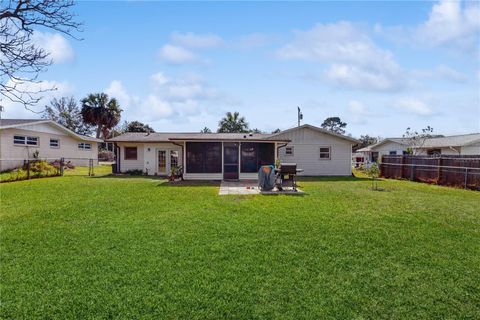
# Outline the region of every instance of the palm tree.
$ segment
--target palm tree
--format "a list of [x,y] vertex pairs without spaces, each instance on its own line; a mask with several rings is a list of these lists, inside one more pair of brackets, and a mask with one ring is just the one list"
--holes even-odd
[[82,105],[82,109],[81,111],[84,122],[87,124],[93,125],[97,127],[96,132],[96,137],[99,138],[102,134],[104,138],[107,138],[109,131],[119,123],[122,110],[115,98],[109,99],[108,95],[104,93],[99,93],[95,94],[90,94],[85,98],[81,100]]
[[227,112],[224,118],[220,119],[219,126],[217,132],[222,133],[246,133],[249,131],[249,127],[248,123],[245,118],[240,116],[239,112],[230,113],[232,112]]

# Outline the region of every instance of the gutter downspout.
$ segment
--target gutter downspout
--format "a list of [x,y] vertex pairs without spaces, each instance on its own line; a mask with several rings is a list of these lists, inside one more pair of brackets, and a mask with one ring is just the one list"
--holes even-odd
[[284,143],[284,144],[277,146],[277,151],[276,149],[277,153],[276,151],[277,155],[277,159],[279,159],[279,149],[287,146],[288,144],[289,143]]
[[460,151],[451,146],[449,146],[449,149],[453,151],[458,153],[459,156],[461,153]]

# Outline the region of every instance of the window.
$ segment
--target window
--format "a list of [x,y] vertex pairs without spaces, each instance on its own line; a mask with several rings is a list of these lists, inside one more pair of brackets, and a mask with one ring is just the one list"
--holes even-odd
[[125,150],[125,154],[124,159],[127,160],[137,160],[137,147],[125,147],[124,150]]
[[324,160],[328,160],[330,159],[331,147],[320,147],[320,159]]
[[14,145],[23,145],[34,146],[38,146],[38,142],[39,138],[38,137],[24,136],[14,135],[13,139],[14,143]]
[[217,142],[187,142],[186,147],[186,173],[222,173],[222,154],[221,150],[222,144]]
[[389,155],[397,155],[397,151],[389,151]]
[[293,156],[294,154],[294,147],[286,147],[285,152],[286,155],[289,156]]
[[270,143],[241,143],[241,173],[257,173],[261,166],[266,165],[273,165],[275,161],[274,160],[274,144]]
[[179,164],[179,155],[178,151],[171,150],[170,153],[170,167],[173,168],[178,168]]
[[441,149],[431,149],[427,150],[427,155],[436,156],[441,155]]
[[50,147],[53,148],[60,148],[60,143],[59,139],[50,139]]
[[91,144],[89,143],[82,143],[84,142],[78,144],[78,148],[81,150],[90,150],[91,148]]

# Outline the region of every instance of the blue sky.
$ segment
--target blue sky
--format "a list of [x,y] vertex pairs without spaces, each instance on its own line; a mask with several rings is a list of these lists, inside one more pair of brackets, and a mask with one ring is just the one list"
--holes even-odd
[[[56,85],[58,90],[45,96],[38,109],[55,96],[72,95],[79,100],[88,93],[105,91],[118,99],[124,111],[122,120],[138,120],[149,124],[159,131],[197,131],[206,126],[215,130],[219,120],[226,111],[238,111],[246,117],[251,127],[267,131],[277,128],[285,129],[296,125],[296,105],[302,108],[305,123],[319,125],[327,116],[339,116],[348,123],[347,131],[353,135],[401,136],[407,127],[418,129],[431,125],[437,133],[449,134],[480,132],[480,8],[478,2],[406,2],[192,2],[79,2],[75,10],[84,25],[79,41],[40,29],[35,40],[49,51],[55,63],[41,76],[46,85]],[[6,111],[3,117],[34,117],[20,106],[5,103]]]

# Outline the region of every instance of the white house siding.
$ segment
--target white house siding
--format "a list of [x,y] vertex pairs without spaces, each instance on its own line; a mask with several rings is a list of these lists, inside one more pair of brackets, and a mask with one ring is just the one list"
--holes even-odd
[[379,159],[384,155],[390,155],[391,152],[395,152],[397,156],[398,155],[402,155],[405,150],[406,152],[407,146],[404,145],[396,142],[390,141],[387,142],[376,147],[371,151],[380,153],[379,154]]
[[[118,145],[120,148],[120,171],[125,172],[131,170],[140,170],[143,172],[145,171],[144,164],[144,143],[129,143],[119,142]],[[137,147],[137,160],[125,160],[125,147]]]
[[473,144],[469,146],[466,146],[462,147],[461,151],[462,155],[480,155],[480,141],[479,143]]
[[170,173],[170,151],[178,151],[179,157],[179,166],[183,165],[183,160],[182,147],[179,146],[172,143],[149,143],[145,144],[143,149],[144,151],[144,170],[150,175],[165,174],[158,172],[158,150],[165,150],[167,158],[167,170],[166,174],[169,175]]
[[[450,147],[434,148],[429,148],[432,149],[440,149],[441,155],[480,155],[480,143],[476,144],[475,144],[468,146],[459,147],[455,147],[449,148]],[[427,155],[427,153],[428,149],[422,149],[422,150],[418,152],[418,154],[423,155]]]
[[[351,175],[352,147],[352,142],[332,135],[308,128],[301,128],[289,131],[275,136],[277,137],[292,140],[287,146],[295,148],[293,156],[285,154],[286,147],[280,148],[278,154],[279,159],[284,163],[296,163],[298,168],[305,170],[300,175],[313,176],[346,176]],[[331,152],[330,159],[320,159],[320,147],[331,147]]]
[[[51,160],[59,159],[63,157],[67,161],[71,161],[74,165],[83,166],[88,166],[90,159],[94,159],[94,164],[97,164],[98,154],[98,149],[97,142],[79,140],[48,124],[43,124],[34,126],[28,126],[30,130],[26,130],[27,126],[18,128],[0,129],[0,171],[16,168],[23,165],[23,159],[32,158],[33,153],[38,150],[40,158]],[[13,135],[30,136],[39,137],[39,146],[19,146],[13,144]],[[78,143],[83,142],[91,144],[91,150],[84,150],[78,149]],[[50,139],[56,139],[60,140],[60,148],[55,148],[50,147]]]

